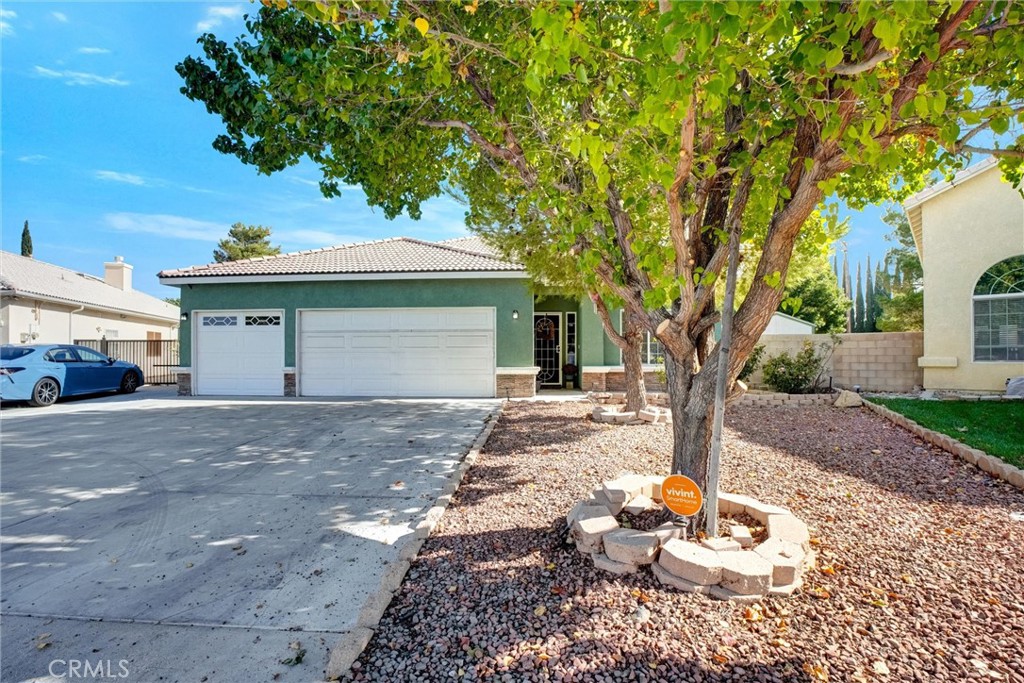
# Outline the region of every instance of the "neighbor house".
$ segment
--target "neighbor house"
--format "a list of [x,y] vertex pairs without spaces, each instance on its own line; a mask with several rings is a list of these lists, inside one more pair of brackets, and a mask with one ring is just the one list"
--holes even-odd
[[977,391],[1003,391],[1007,378],[1024,375],[1024,196],[1003,179],[995,159],[991,158],[958,173],[951,181],[941,182],[909,198],[904,204],[924,273],[924,352],[918,363],[924,369],[924,388]]
[[0,255],[0,344],[50,343],[72,343],[76,340],[112,339],[170,340],[176,338],[179,321],[178,307],[132,288],[132,267],[119,256],[104,265],[104,274],[102,278],[68,269],[36,259],[2,251]]
[[[574,364],[581,373],[575,383],[585,389],[622,388],[623,374],[619,350],[607,338],[590,301],[569,297],[539,297],[532,292],[528,275],[521,265],[503,260],[478,239],[470,237],[436,243],[399,238],[160,272],[161,283],[181,288],[181,310],[179,390],[182,394],[218,395],[523,397],[533,395],[537,388],[565,386]],[[645,363],[657,362],[657,345],[645,339]]]

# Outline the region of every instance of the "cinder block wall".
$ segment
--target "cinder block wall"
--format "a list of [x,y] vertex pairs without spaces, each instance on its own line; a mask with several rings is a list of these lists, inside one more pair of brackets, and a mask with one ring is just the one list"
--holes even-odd
[[[828,376],[832,376],[834,386],[848,388],[859,384],[864,391],[909,391],[923,386],[923,369],[918,367],[917,361],[923,354],[923,332],[899,332],[895,333],[856,333],[839,335],[840,342],[824,374],[826,386]],[[785,351],[794,356],[801,349],[804,341],[809,339],[816,345],[830,342],[830,335],[817,334],[813,335],[763,335],[759,342],[766,347],[762,362]],[[751,377],[752,386],[759,388],[765,387],[761,367]]]

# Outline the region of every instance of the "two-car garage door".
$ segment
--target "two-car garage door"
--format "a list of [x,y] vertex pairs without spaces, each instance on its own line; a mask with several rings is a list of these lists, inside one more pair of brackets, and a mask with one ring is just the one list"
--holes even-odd
[[298,382],[300,394],[307,396],[330,396],[491,397],[495,391],[495,324],[493,308],[397,308],[390,309],[303,310],[299,314]]

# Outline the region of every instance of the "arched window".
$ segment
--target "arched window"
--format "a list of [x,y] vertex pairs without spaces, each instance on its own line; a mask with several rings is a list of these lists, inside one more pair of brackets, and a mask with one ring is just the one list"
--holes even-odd
[[974,332],[974,361],[1009,361],[1024,360],[1024,254],[1006,259],[989,268],[979,279],[974,289],[973,304]]

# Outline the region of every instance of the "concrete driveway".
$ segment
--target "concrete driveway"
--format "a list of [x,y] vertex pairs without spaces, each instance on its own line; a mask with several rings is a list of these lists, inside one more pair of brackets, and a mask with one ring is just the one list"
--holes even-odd
[[[360,625],[379,617],[381,588],[394,588],[417,527],[458,472],[460,463],[498,405],[496,401],[346,401],[177,399],[140,391],[135,400],[63,403],[49,409],[5,410],[2,416],[2,652],[2,681],[18,681],[70,674],[75,661],[123,681],[310,681],[323,679],[329,657],[359,640]],[[282,664],[301,650],[306,650],[301,664]]]

